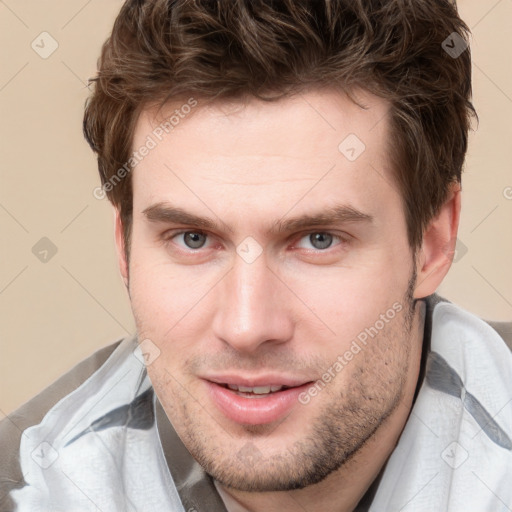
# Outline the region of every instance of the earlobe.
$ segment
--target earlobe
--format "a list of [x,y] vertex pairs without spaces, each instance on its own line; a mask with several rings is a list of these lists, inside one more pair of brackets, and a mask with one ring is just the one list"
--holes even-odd
[[417,283],[414,294],[414,298],[423,298],[435,292],[448,272],[454,256],[461,209],[461,190],[460,183],[454,183],[451,187],[446,201],[441,208],[436,217],[432,219],[429,225],[424,232],[422,245],[417,258]]
[[114,219],[115,239],[118,261],[119,268],[125,284],[128,288],[128,264],[126,260],[124,234],[121,216],[119,211],[116,207],[114,210]]

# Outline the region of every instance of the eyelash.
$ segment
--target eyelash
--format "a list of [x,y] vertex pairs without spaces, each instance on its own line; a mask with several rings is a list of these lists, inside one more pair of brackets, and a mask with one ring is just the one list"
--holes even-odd
[[[299,234],[300,235],[293,244],[293,249],[303,239],[313,234],[325,234],[333,236],[333,241],[338,240],[339,244],[332,245],[322,250],[313,248],[308,250],[307,252],[321,254],[332,252],[332,249],[341,246],[345,247],[351,242],[349,235],[343,236],[329,231],[317,230],[307,232]],[[209,236],[206,232],[199,230],[194,230],[190,229],[188,230],[183,230],[167,232],[162,238],[165,246],[168,247],[172,242],[172,240],[178,236],[188,233],[199,234]],[[204,246],[197,249],[190,248],[186,249],[179,247],[177,250],[189,254],[199,254],[201,250],[204,250]]]

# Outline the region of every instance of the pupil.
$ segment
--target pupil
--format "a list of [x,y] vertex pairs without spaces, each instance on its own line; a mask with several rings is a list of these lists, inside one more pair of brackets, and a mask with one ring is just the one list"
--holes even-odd
[[197,249],[203,246],[205,242],[205,235],[201,233],[193,232],[186,232],[185,235],[185,243],[191,248]]
[[327,233],[315,233],[310,235],[310,240],[313,246],[314,246],[318,249],[323,249],[327,248],[331,245],[332,241],[332,235],[331,235]]

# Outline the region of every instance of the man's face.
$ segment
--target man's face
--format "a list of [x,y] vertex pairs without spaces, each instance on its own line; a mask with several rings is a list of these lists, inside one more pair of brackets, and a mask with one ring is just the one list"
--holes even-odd
[[[133,170],[133,214],[129,290],[140,341],[148,338],[161,352],[147,368],[156,392],[174,427],[193,456],[218,480],[237,489],[267,491],[297,488],[320,481],[360,449],[398,405],[410,375],[411,345],[411,318],[414,269],[399,192],[393,183],[387,152],[389,138],[386,102],[360,92],[358,98],[369,108],[363,109],[338,92],[317,91],[270,103],[253,100],[244,105],[220,103],[203,107],[200,102]],[[146,111],[138,121],[133,149],[143,146],[164,117]],[[190,217],[178,216],[180,212],[208,220],[208,225]],[[173,115],[176,104],[163,114]]]

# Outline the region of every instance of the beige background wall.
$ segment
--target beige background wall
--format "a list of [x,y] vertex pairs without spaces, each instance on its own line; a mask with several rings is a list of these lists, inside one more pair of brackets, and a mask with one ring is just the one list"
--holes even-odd
[[[81,134],[83,104],[87,95],[86,78],[93,76],[101,44],[108,34],[121,2],[112,0],[0,0],[1,67],[0,72],[0,171],[0,262],[0,419],[93,351],[134,331],[129,303],[116,264],[113,241],[112,211],[108,203],[94,198],[91,191],[99,184],[95,160]],[[459,11],[473,31],[474,99],[480,118],[479,130],[472,135],[463,183],[463,208],[457,260],[439,291],[446,297],[487,319],[512,320],[512,0],[459,0]]]

